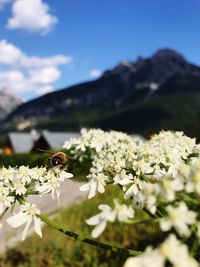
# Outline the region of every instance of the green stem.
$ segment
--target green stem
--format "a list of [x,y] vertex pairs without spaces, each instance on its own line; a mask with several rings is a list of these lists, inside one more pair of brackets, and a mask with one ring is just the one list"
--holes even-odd
[[39,192],[37,191],[29,191],[28,190],[27,195],[39,195]]
[[196,236],[193,242],[192,248],[190,253],[192,257],[193,255],[193,257],[196,256],[197,251],[198,253],[199,245],[199,238]]
[[192,247],[190,251],[190,255],[193,257],[195,257],[198,252],[199,248],[199,237],[197,235],[196,230],[197,232],[196,225],[192,225],[191,229],[191,233],[193,233],[192,238]]
[[159,217],[165,217],[167,214],[164,207],[160,206],[158,206],[157,209],[157,211],[159,215]]
[[8,210],[10,208],[7,207],[0,216],[0,222],[1,220]]
[[44,222],[56,230],[74,239],[91,245],[94,246],[108,250],[111,250],[112,252],[119,253],[124,253],[128,255],[137,256],[141,254],[142,253],[141,251],[131,250],[123,248],[117,246],[113,246],[109,244],[97,241],[89,238],[83,237],[76,233],[68,230],[64,230],[59,224],[51,220],[44,215],[42,214],[38,214],[37,217],[39,218]]
[[149,215],[150,217],[154,219],[157,218],[156,215],[155,215],[150,212],[149,212],[147,208],[143,208],[143,211]]
[[187,203],[193,204],[199,206],[200,204],[199,200],[197,200],[185,194],[182,194],[180,195],[182,199],[183,200]]
[[162,219],[160,218],[152,218],[148,219],[138,219],[130,220],[126,221],[126,223],[131,224],[152,224],[157,223]]

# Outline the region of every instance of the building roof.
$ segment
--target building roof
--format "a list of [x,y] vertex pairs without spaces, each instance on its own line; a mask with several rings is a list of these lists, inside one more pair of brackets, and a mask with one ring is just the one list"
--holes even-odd
[[70,139],[72,138],[76,138],[80,137],[80,133],[74,132],[55,132],[43,131],[41,135],[42,136],[43,136],[49,145],[50,148],[53,149],[61,149],[63,146],[65,141]]
[[38,136],[32,135],[34,134],[26,133],[22,133],[12,132],[8,134],[8,137],[11,143],[14,153],[26,153],[30,152],[30,151],[32,147],[34,142]]

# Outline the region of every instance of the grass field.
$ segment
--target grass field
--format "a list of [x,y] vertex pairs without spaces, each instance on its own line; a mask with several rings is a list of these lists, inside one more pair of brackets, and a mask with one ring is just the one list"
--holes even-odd
[[[19,242],[17,246],[13,249],[9,249],[6,253],[0,257],[0,266],[5,267],[14,266],[27,267],[31,266],[36,267],[40,266],[43,267],[49,266],[54,267],[68,266],[79,267],[102,267],[111,266],[115,267],[122,266],[127,256],[122,254],[118,254],[98,248],[73,240],[66,236],[47,226],[43,230],[43,237],[41,240],[38,236],[34,235],[28,238],[23,242]],[[109,224],[106,230],[98,240],[127,248],[142,250],[150,243],[157,244],[162,237],[158,231],[158,227],[155,225],[128,225],[116,223],[114,224]],[[108,186],[108,191],[104,194],[98,195],[95,199],[89,200],[85,200],[80,203],[76,203],[68,209],[59,210],[56,215],[56,221],[62,225],[65,229],[72,230],[82,235],[89,237],[91,232],[92,228],[86,225],[85,220],[86,219],[98,213],[97,206],[101,203],[112,203],[113,198],[117,196],[121,196],[121,192],[117,189],[113,190],[112,186]]]

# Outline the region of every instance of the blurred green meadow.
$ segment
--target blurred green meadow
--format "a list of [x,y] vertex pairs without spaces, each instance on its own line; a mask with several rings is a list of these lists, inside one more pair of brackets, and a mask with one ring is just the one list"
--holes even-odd
[[[4,267],[17,266],[23,267],[36,266],[44,266],[59,267],[63,266],[84,267],[90,267],[122,266],[128,255],[114,253],[106,250],[82,243],[62,234],[47,226],[43,227],[43,238],[41,239],[37,236],[35,234],[29,237],[23,242],[20,241],[13,249],[8,249],[6,253],[0,256],[0,266]],[[116,189],[109,185],[106,194],[98,194],[94,199],[90,200],[84,199],[81,203],[77,203],[66,209],[62,209],[53,214],[54,220],[63,226],[64,229],[76,232],[86,237],[90,237],[92,228],[87,225],[85,221],[88,218],[98,213],[98,204],[105,203],[112,205],[113,198],[120,197],[122,202],[122,195],[120,189]],[[143,250],[147,244],[158,244],[163,237],[158,231],[158,227],[154,224],[150,225],[132,225],[115,223],[113,224],[109,224],[104,232],[98,240],[127,248],[139,250]]]

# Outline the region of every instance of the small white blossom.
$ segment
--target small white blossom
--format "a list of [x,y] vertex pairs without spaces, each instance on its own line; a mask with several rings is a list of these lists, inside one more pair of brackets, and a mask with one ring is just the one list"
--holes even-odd
[[189,210],[187,206],[184,202],[181,202],[177,207],[169,206],[166,208],[168,213],[168,217],[167,218],[163,218],[160,223],[160,226],[163,231],[167,231],[174,227],[181,236],[188,236],[190,233],[189,226],[195,223],[195,218],[196,220],[197,214],[193,211]]
[[25,195],[27,190],[24,183],[22,181],[18,180],[13,180],[13,190],[16,194],[17,195]]
[[123,190],[125,191],[126,190],[126,186],[129,184],[133,183],[133,176],[130,172],[130,174],[127,174],[125,170],[120,171],[122,172],[116,174],[113,179],[114,183],[114,184],[118,184],[122,186],[123,186]]
[[95,238],[99,236],[105,229],[107,224],[107,222],[113,222],[117,219],[121,222],[125,222],[129,219],[132,219],[134,216],[134,211],[131,206],[128,206],[124,204],[120,204],[117,200],[114,200],[114,206],[113,210],[110,206],[104,204],[99,205],[99,208],[102,212],[86,220],[86,223],[89,225],[96,225],[96,226],[92,232],[92,237]]
[[126,200],[130,198],[131,197],[133,197],[138,194],[138,192],[142,189],[143,183],[140,179],[136,178],[135,178],[132,183],[132,184],[128,189],[125,194],[124,197]]
[[188,249],[186,245],[181,243],[176,237],[175,235],[171,234],[160,246],[159,248],[160,254],[164,256],[167,260],[173,264],[173,266],[184,267],[199,267],[199,265],[190,255]]
[[101,211],[102,212],[86,220],[86,223],[89,225],[97,225],[92,232],[92,234],[91,234],[93,238],[96,238],[105,230],[107,222],[114,222],[116,217],[116,213],[110,206],[103,204],[102,204],[98,207]]
[[118,221],[122,222],[126,222],[128,219],[132,219],[133,218],[135,213],[132,207],[130,206],[125,205],[127,204],[120,204],[118,200],[116,199],[114,199],[114,210],[116,213],[116,214]]
[[66,180],[67,179],[73,178],[73,174],[71,173],[65,172],[67,171],[59,171],[58,178],[58,180],[62,182]]
[[35,204],[26,203],[20,207],[20,211],[16,214],[7,219],[8,224],[12,227],[14,228],[18,228],[20,226],[24,224],[26,224],[24,230],[22,234],[22,238],[20,239],[24,240],[25,239],[29,228],[32,222],[34,222],[34,229],[37,234],[41,237],[42,237],[41,226],[41,222],[39,218],[38,219],[37,214],[40,214],[40,212],[37,208]]
[[89,191],[89,193],[88,198],[90,199],[95,196],[97,191],[101,193],[103,193],[105,192],[105,188],[104,187],[106,183],[107,180],[108,182],[108,177],[106,176],[102,173],[95,175],[94,177],[90,179],[90,181],[79,188],[80,191]]
[[165,261],[164,257],[160,254],[158,250],[150,250],[148,251],[147,251],[141,255],[137,257],[131,257],[125,262],[124,267],[164,267],[165,265]]
[[66,179],[72,178],[73,176],[72,174],[64,171],[59,170],[59,168],[54,168],[46,173],[41,184],[39,184],[36,186],[36,190],[42,194],[52,193],[51,194],[53,199],[55,198],[55,194],[56,196],[59,201],[60,193],[60,182],[62,182]]
[[147,248],[145,252],[139,256],[135,257],[128,258],[128,259],[125,263],[124,267],[163,267],[167,266],[165,262],[169,262],[172,265],[168,265],[170,266],[177,267],[199,267],[199,265],[195,259],[191,257],[188,250],[186,245],[181,243],[175,236],[171,234],[159,247],[153,250],[152,248]]
[[9,192],[4,192],[6,193],[1,194],[3,193],[0,193],[0,215],[4,210],[4,208],[8,207],[12,207],[11,206],[14,201],[14,197],[13,196],[9,196],[8,193]]
[[184,182],[180,177],[178,178],[172,179],[169,177],[165,178],[161,181],[160,191],[160,195],[164,198],[169,201],[173,201],[174,200],[176,196],[176,192],[182,191],[184,188]]

